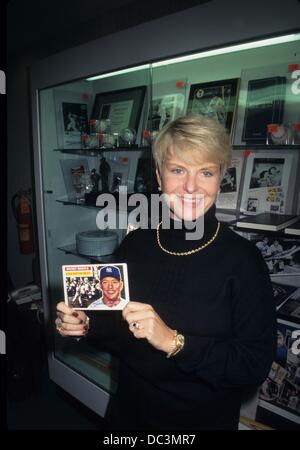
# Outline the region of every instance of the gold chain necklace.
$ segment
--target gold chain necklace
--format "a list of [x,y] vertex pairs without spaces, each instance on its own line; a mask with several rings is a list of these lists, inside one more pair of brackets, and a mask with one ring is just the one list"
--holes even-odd
[[193,254],[202,250],[211,244],[216,238],[218,234],[220,227],[220,222],[217,223],[217,227],[215,232],[211,239],[207,242],[201,246],[195,249],[189,251],[183,252],[174,252],[170,251],[163,247],[160,240],[159,231],[160,225],[162,224],[162,220],[158,225],[156,231],[157,242],[160,248],[166,253],[175,256],[187,256]]

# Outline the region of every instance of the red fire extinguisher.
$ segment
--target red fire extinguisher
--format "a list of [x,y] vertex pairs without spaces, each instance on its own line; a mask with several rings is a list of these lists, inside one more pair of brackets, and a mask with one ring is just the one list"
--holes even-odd
[[30,201],[28,197],[28,192],[22,191],[14,195],[11,202],[13,213],[17,223],[18,229],[19,242],[20,252],[23,254],[32,254],[34,251],[34,243],[32,223],[32,213]]

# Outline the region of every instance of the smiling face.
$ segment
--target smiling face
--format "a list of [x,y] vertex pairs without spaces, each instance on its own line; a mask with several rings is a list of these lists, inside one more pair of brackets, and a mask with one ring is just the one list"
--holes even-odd
[[120,299],[120,294],[123,288],[123,282],[113,277],[106,277],[101,280],[100,285],[103,295],[103,301],[105,305],[109,306],[113,306],[119,303]]
[[221,178],[221,172],[219,164],[200,158],[194,159],[191,150],[191,158],[183,160],[174,154],[174,152],[170,152],[168,157],[161,169],[156,171],[158,181],[163,193],[166,194],[166,201],[170,210],[171,217],[175,219],[191,221],[196,220],[199,216],[207,211],[214,203],[220,186]]

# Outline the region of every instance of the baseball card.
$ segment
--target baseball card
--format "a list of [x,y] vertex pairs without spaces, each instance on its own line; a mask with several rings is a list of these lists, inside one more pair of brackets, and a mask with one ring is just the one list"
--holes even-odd
[[82,310],[104,310],[108,311],[117,310],[122,310],[129,301],[129,288],[127,268],[127,263],[116,263],[111,264],[98,264],[76,265],[66,265],[62,266],[64,289],[64,297],[66,305],[75,309]]

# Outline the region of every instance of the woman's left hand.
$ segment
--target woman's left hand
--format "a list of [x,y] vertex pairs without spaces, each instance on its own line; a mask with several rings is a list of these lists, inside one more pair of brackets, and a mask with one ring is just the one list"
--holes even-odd
[[140,339],[144,338],[148,340],[149,343],[157,349],[168,353],[172,350],[174,335],[174,330],[173,330],[167,326],[155,311],[151,305],[138,302],[130,301],[124,308],[122,313],[124,320],[126,320],[129,325],[130,330],[136,338]]

